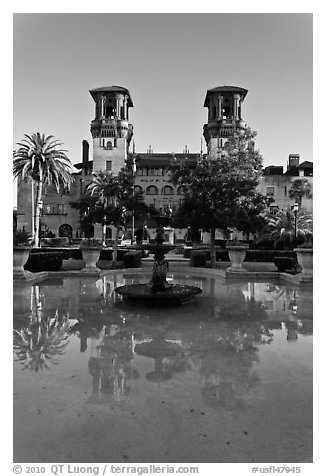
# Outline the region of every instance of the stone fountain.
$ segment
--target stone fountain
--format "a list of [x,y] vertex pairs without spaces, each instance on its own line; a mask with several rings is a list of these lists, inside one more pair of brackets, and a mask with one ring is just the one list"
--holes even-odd
[[156,235],[154,243],[144,245],[143,249],[147,250],[154,255],[154,260],[152,277],[149,283],[143,284],[131,284],[118,287],[114,290],[119,294],[126,298],[142,301],[149,301],[153,303],[174,304],[182,304],[193,300],[196,294],[203,292],[200,288],[193,286],[174,284],[169,283],[166,278],[168,267],[168,263],[165,259],[165,255],[176,247],[169,243],[164,243],[164,226],[167,226],[171,218],[171,211],[169,210],[165,215],[161,214],[154,218],[157,225]]

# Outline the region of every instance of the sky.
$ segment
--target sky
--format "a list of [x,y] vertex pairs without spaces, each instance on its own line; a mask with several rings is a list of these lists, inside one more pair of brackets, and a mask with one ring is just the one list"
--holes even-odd
[[129,116],[134,128],[135,152],[146,152],[150,144],[155,152],[182,152],[187,144],[190,152],[199,152],[201,140],[206,148],[202,133],[208,110],[203,105],[207,89],[223,85],[233,85],[245,88],[249,91],[242,107],[243,120],[257,132],[256,144],[263,156],[264,165],[286,165],[289,153],[299,153],[301,161],[312,160],[313,93],[312,14],[306,13],[61,13],[15,13],[13,25],[13,134],[14,145],[25,133],[42,132],[53,135],[64,143],[73,164],[81,161],[81,143],[84,138],[92,145],[90,123],[94,117],[94,103],[88,91],[94,87],[117,85],[129,88],[134,105]]

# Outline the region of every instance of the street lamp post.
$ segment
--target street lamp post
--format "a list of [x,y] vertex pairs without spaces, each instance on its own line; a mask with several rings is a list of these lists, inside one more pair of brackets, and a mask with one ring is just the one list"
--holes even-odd
[[297,216],[299,208],[299,206],[298,202],[295,202],[293,206],[294,220],[294,243],[295,247],[297,243]]
[[[82,235],[83,226],[82,222],[83,214],[85,217],[85,213],[84,211],[84,215],[80,209],[79,216],[79,236],[81,239]],[[79,196],[80,200],[83,194],[83,184],[84,180],[82,179],[79,180],[80,184],[80,198]],[[77,233],[76,236],[77,238]]]
[[103,225],[102,230],[102,243],[105,248],[106,245],[106,230],[107,220],[106,215],[104,215],[102,225]]
[[[135,226],[134,206],[134,204],[133,204],[131,220],[132,221],[131,226],[131,244],[132,246],[134,242]],[[132,197],[134,200],[135,188],[135,180],[136,166],[135,159],[133,156],[132,171],[132,181],[133,179],[132,188]]]

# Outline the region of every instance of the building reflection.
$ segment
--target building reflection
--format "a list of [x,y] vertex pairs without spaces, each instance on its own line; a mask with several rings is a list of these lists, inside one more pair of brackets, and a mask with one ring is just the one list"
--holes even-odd
[[138,378],[139,374],[137,369],[133,367],[132,363],[133,357],[133,336],[130,332],[115,325],[103,326],[103,335],[99,345],[93,346],[88,365],[89,371],[93,379],[92,395],[89,399],[89,403],[100,403],[111,402],[112,400],[119,401],[123,400],[130,393],[130,380]]
[[[116,299],[114,288],[125,283],[124,274],[116,273],[114,279],[107,275],[97,279],[63,279],[26,287],[15,290],[14,313],[14,357],[26,368],[36,371],[43,369],[63,355],[71,335],[80,340],[80,352],[89,354],[88,371],[92,378],[92,392],[88,403],[110,403],[132,398],[132,386],[134,381],[140,377],[145,358],[152,367],[146,374],[146,381],[160,384],[180,378],[181,374],[189,371],[194,374],[200,386],[203,400],[209,406],[222,407],[229,410],[245,405],[253,390],[260,384],[255,368],[259,361],[259,350],[263,345],[272,343],[274,331],[284,332],[287,341],[295,344],[301,336],[312,334],[312,295],[301,288],[270,283],[228,282],[224,285],[212,278],[194,280],[203,290],[203,298],[197,300],[189,306],[183,306],[170,310],[139,306]],[[129,279],[137,280],[137,276]]]

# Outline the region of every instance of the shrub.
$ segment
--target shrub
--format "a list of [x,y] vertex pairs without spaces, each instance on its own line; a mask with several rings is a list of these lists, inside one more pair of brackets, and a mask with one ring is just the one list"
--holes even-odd
[[277,250],[247,250],[245,261],[248,262],[274,262],[274,257],[279,257],[296,258],[296,256],[295,252],[291,251]]
[[140,267],[141,265],[141,263],[142,251],[130,251],[126,253],[125,253],[123,258],[124,264],[125,267],[130,268]]
[[275,257],[274,260],[275,264],[277,267],[279,272],[284,272],[290,274],[297,274],[301,272],[302,270],[299,264],[298,263],[296,258],[282,257]]
[[118,249],[117,252],[117,261],[123,261],[124,259],[125,254],[129,252],[134,251],[134,249],[129,249],[125,248],[123,249]]
[[99,260],[108,261],[112,261],[113,255],[113,250],[111,249],[102,249],[100,253],[100,255]]
[[31,237],[27,232],[23,230],[18,230],[20,231],[15,230],[13,234],[13,245],[16,246],[31,246]]
[[23,269],[33,272],[46,271],[57,271],[61,269],[62,265],[63,257],[62,252],[45,252],[41,251],[39,252],[31,252],[27,261]]
[[226,244],[227,240],[223,239],[215,239],[215,246],[219,246],[221,249],[225,249],[226,248]]
[[73,259],[77,260],[81,260],[83,259],[81,250],[78,248],[67,248],[60,250],[62,254],[64,260]]
[[190,258],[190,252],[192,250],[188,247],[189,248],[184,248],[183,253],[184,258]]
[[94,238],[83,238],[80,243],[80,247],[102,247],[102,240]]
[[216,253],[216,261],[230,261],[229,256],[228,250],[224,249],[220,250],[217,250]]
[[204,250],[192,250],[190,253],[191,262],[191,266],[198,267],[205,267],[206,263],[206,251]]
[[274,250],[274,240],[270,239],[266,237],[264,237],[256,241],[256,243],[252,243],[251,248],[253,248],[257,250]]
[[297,248],[306,249],[314,248],[313,247],[313,239],[311,238],[309,239],[308,239],[302,243],[297,245]]
[[226,247],[234,246],[238,247],[239,246],[249,248],[249,246],[247,242],[241,241],[237,239],[233,239],[226,242]]

